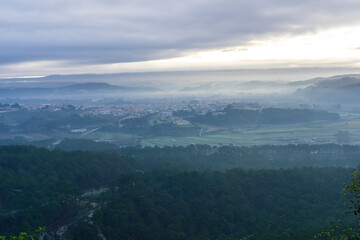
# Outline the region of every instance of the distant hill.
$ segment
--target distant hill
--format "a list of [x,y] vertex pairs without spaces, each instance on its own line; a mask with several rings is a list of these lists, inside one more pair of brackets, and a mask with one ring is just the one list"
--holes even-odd
[[80,98],[84,98],[82,97],[90,98],[94,97],[100,94],[103,96],[105,94],[114,94],[119,93],[124,94],[145,93],[149,93],[159,91],[159,89],[148,87],[137,86],[133,87],[125,86],[118,86],[100,82],[88,82],[86,83],[72,84],[67,86],[57,87],[48,87],[44,88],[36,87],[4,88],[0,88],[0,98],[20,98],[24,99],[29,98],[52,98],[50,99],[59,98],[73,98],[71,97]]
[[307,84],[292,85],[286,82],[274,81],[235,81],[225,82],[220,81],[203,84],[198,85],[190,87],[185,87],[179,90],[185,92],[201,92],[210,91],[215,92],[219,91],[242,92],[250,92],[275,93],[284,91],[285,92],[291,92],[295,91],[298,87],[307,86]]
[[[0,99],[12,98],[31,99],[35,98],[52,100],[61,98],[65,99],[80,100],[85,98],[98,100],[103,98],[106,93],[106,98],[130,96],[136,94],[136,96],[161,92],[165,94],[172,92],[189,95],[201,96],[219,94],[219,95],[240,94],[292,94],[296,91],[296,95],[314,101],[328,102],[328,96],[332,95],[331,103],[344,103],[359,102],[357,91],[360,77],[358,74],[339,75],[327,78],[319,77],[301,81],[294,81],[294,76],[285,74],[285,72],[276,76],[274,72],[260,71],[257,74],[238,70],[236,71],[189,71],[133,73],[103,74],[54,75],[37,78],[5,79],[0,79]],[[74,95],[75,98],[70,98]],[[309,71],[305,69],[302,71]]]
[[89,83],[87,83],[75,84],[63,87],[60,89],[73,90],[113,90],[119,87],[117,86],[111,85],[107,83],[93,82]]
[[304,88],[297,90],[296,94],[300,96],[304,97],[312,101],[325,102],[329,103],[350,104],[356,104],[360,103],[360,75],[346,75],[336,76],[328,78],[323,79],[312,84]]
[[88,82],[90,83],[85,83],[75,84],[68,86],[66,86],[59,89],[64,90],[78,90],[97,91],[101,90],[114,91],[158,91],[158,89],[149,87],[136,87],[120,86],[112,85],[107,83],[97,82]]
[[310,80],[295,81],[287,83],[288,86],[291,86],[303,88],[311,85],[316,84],[319,82],[323,81],[327,78],[318,77],[317,78],[309,79]]

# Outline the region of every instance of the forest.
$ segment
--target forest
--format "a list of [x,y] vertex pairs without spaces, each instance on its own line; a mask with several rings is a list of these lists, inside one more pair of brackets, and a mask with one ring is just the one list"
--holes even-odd
[[310,239],[318,231],[335,223],[340,219],[351,221],[350,217],[344,219],[343,213],[344,209],[343,203],[344,199],[340,193],[344,182],[348,181],[352,171],[348,169],[328,168],[323,169],[305,168],[286,170],[250,170],[234,169],[223,172],[190,172],[174,174],[169,174],[159,171],[153,173],[124,175],[117,180],[109,191],[101,197],[106,203],[102,209],[95,215],[95,221],[108,239],[227,239],[231,238],[240,239],[251,236],[251,239],[284,239],[284,233],[291,235],[291,239]]
[[[46,227],[46,239],[99,239],[100,234],[109,239],[266,239],[312,239],[318,232],[330,230],[340,220],[347,226],[354,226],[357,220],[351,215],[343,214],[348,208],[343,204],[350,202],[341,194],[345,183],[349,183],[358,162],[359,147],[355,146],[328,144],[324,145],[299,145],[240,147],[231,146],[213,147],[206,145],[191,145],[187,147],[144,148],[138,147],[131,147],[116,149],[107,148],[101,151],[101,144],[92,151],[65,151],[61,149],[50,150],[28,146],[0,146],[0,235],[15,235],[26,230],[30,233],[39,227]],[[65,226],[65,231],[58,233]]]
[[50,226],[58,221],[64,220],[76,214],[78,207],[76,203],[76,198],[82,194],[86,190],[100,187],[108,184],[117,177],[122,174],[141,167],[139,163],[130,158],[112,154],[87,152],[67,152],[60,150],[50,151],[45,149],[25,146],[8,146],[0,148],[0,233],[12,233],[32,230],[42,225]]
[[204,123],[213,125],[228,126],[240,126],[246,124],[275,124],[298,123],[303,123],[315,121],[334,121],[339,120],[340,116],[336,113],[332,113],[322,110],[300,109],[292,109],[270,108],[266,108],[261,110],[243,109],[235,109],[230,105],[229,105],[221,111],[212,113],[213,112],[208,112],[204,115],[196,115],[191,118],[194,122]]

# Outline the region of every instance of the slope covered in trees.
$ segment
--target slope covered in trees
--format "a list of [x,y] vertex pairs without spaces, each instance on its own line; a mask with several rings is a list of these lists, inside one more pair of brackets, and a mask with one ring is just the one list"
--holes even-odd
[[[50,231],[55,232],[60,226],[69,225],[68,229],[64,235],[65,239],[90,239],[88,233],[93,232],[93,239],[98,239],[97,233],[101,232],[109,239],[222,239],[251,237],[255,239],[294,239],[311,239],[314,234],[329,227],[344,215],[344,200],[341,193],[343,183],[351,181],[352,168],[340,168],[331,166],[357,166],[360,147],[333,145],[314,145],[261,146],[249,148],[229,146],[215,147],[204,145],[192,145],[187,147],[143,148],[131,147],[120,149],[106,149],[114,153],[53,150],[24,146],[0,146],[0,235],[16,235],[22,231],[30,232],[40,226],[45,226]],[[86,200],[80,195],[86,191],[99,187],[110,187],[99,198]],[[92,202],[96,202],[98,207],[93,209],[95,214],[88,214]],[[315,166],[318,168],[304,168],[304,166]]]
[[259,110],[233,109],[230,104],[228,107],[224,108],[224,110],[220,112],[208,112],[204,115],[198,115],[191,117],[191,121],[213,125],[222,126],[237,126],[247,124],[274,124],[297,123],[304,123],[316,121],[335,121],[340,119],[339,114],[335,113],[330,113],[326,111],[315,110],[307,109],[289,109],[271,108],[267,108]]
[[249,170],[235,169],[221,173],[217,172],[206,172],[202,173],[192,172],[173,174],[159,172],[125,175],[118,179],[110,191],[103,195],[103,199],[106,203],[95,215],[95,221],[107,239],[246,239],[302,239],[311,239],[315,233],[337,222],[338,219],[343,218],[344,207],[341,192],[344,183],[350,180],[352,171],[348,169],[330,168],[320,169],[307,168],[287,170]]
[[113,154],[86,152],[67,152],[60,150],[51,151],[44,149],[39,149],[34,147],[18,146],[0,147],[0,233],[6,232],[13,233],[18,231],[31,230],[48,223],[52,223],[64,217],[76,214],[77,210],[76,197],[86,190],[106,185],[121,174],[127,172],[133,171],[139,167],[138,163],[132,159]]
[[136,147],[132,147],[122,148],[116,151],[122,155],[130,156],[135,158],[142,162],[148,169],[153,169],[190,170],[223,170],[238,167],[249,169],[259,169],[270,168],[275,169],[282,168],[305,167],[351,167],[356,168],[360,162],[360,147],[347,145],[326,144],[322,145],[295,145],[273,146],[269,145],[249,147],[225,146],[220,147],[205,145],[190,145],[186,147],[148,147],[144,148]]

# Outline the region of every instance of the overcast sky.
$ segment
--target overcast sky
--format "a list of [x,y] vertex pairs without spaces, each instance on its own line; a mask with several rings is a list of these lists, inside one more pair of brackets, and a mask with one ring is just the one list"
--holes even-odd
[[356,0],[196,0],[171,1],[167,0],[126,0],[0,0],[0,77],[27,76],[54,74],[85,73],[105,73],[135,71],[152,71],[210,69],[274,68],[318,67],[329,68],[339,67],[360,68],[360,1]]

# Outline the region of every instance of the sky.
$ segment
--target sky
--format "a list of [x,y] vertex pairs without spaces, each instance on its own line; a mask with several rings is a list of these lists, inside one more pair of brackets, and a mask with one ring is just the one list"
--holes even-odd
[[360,1],[356,0],[190,0],[175,1],[155,0],[150,1],[138,0],[125,1],[119,0],[0,0],[0,78],[32,76],[42,76],[52,74],[105,73],[189,70],[300,68],[321,68],[325,69],[344,68],[359,72],[360,64]]

